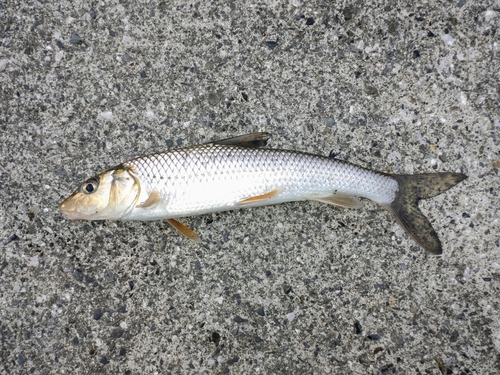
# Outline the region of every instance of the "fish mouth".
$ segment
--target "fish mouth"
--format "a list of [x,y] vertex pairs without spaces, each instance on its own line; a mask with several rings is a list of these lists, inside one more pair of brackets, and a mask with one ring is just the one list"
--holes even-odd
[[78,213],[73,210],[69,209],[68,208],[66,203],[67,201],[66,200],[59,204],[59,209],[60,211],[67,219],[72,220],[79,220],[82,218],[81,217]]

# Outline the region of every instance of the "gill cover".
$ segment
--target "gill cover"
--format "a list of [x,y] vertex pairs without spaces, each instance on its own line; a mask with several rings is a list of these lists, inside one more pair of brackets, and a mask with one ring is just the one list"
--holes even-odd
[[117,167],[88,180],[81,185],[73,194],[59,205],[60,211],[72,220],[116,220],[121,218],[131,211],[134,207],[140,195],[140,184],[138,180],[129,169],[121,167]]

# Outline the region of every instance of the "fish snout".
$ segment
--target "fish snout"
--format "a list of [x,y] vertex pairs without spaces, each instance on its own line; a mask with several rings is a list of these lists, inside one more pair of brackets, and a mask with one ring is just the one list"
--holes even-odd
[[59,204],[59,209],[62,214],[67,218],[70,220],[77,220],[79,219],[78,214],[73,210],[75,209],[73,204],[69,204],[67,199],[65,200]]

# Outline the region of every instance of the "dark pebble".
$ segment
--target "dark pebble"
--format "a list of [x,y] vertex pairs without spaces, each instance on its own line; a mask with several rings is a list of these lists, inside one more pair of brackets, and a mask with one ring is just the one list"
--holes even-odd
[[265,312],[263,307],[261,307],[256,310],[255,311],[257,314],[261,316],[265,316]]
[[328,157],[331,158],[335,158],[341,153],[336,151],[337,150],[331,150]]
[[358,322],[360,321],[356,321],[354,324],[355,332],[357,334],[361,334],[362,332],[362,327],[360,323]]
[[18,360],[17,361],[19,366],[23,366],[26,363],[27,359],[23,354],[19,354],[18,356]]
[[134,281],[130,280],[132,281],[129,281],[129,284],[130,290],[133,290],[134,286]]
[[61,41],[57,40],[56,43],[57,46],[61,49],[65,48],[64,47],[63,43]]
[[412,54],[412,57],[415,59],[421,56],[420,55],[420,54],[418,50],[414,50]]
[[81,41],[81,37],[78,34],[74,33],[76,34],[72,34],[70,38],[70,43],[72,44],[76,44],[80,42]]
[[221,337],[219,333],[215,332],[213,332],[210,339],[216,346],[218,346],[220,342]]
[[109,36],[114,37],[117,35],[116,32],[110,29],[109,30]]
[[174,144],[173,140],[169,139],[167,139],[166,142],[167,147],[169,147],[169,148],[174,146]]
[[248,101],[248,95],[246,93],[242,92],[242,98],[246,101]]
[[470,218],[470,215],[466,212],[465,211],[462,215],[463,218]]
[[393,364],[391,363],[389,364],[387,364],[381,367],[380,370],[383,374],[384,373],[390,370],[393,366]]
[[123,56],[123,60],[126,62],[131,62],[135,59],[129,55],[126,52]]
[[197,259],[194,264],[195,265],[195,269],[200,270],[201,270],[201,264]]
[[343,9],[344,20],[345,19],[347,21],[351,19],[352,19],[354,10],[350,7]]
[[430,37],[436,37],[436,35],[430,31],[428,31],[427,36]]
[[306,23],[306,25],[313,25],[315,22],[314,18],[307,18]]
[[377,334],[373,334],[366,336],[369,338],[367,339],[373,340],[375,341],[380,339],[379,335]]
[[117,339],[123,336],[124,330],[120,328],[114,328],[111,334],[111,338]]
[[275,41],[267,41],[266,44],[266,46],[270,48],[271,49],[273,49],[279,44]]
[[79,341],[78,337],[74,337],[72,341],[73,345],[79,345]]
[[84,269],[78,268],[73,271],[73,275],[77,281],[81,282],[83,279],[84,271],[82,270]]
[[239,361],[239,357],[238,356],[234,356],[234,357],[230,359],[227,363],[229,364],[227,365],[231,365]]
[[466,0],[459,0],[458,5],[457,3],[457,7],[462,7],[466,4]]
[[126,350],[125,348],[121,348],[119,352],[120,357],[121,356],[125,356],[126,354]]
[[20,238],[15,234],[14,234],[8,239],[7,244],[11,242],[20,240]]
[[142,78],[146,78],[147,76],[146,72],[145,71],[141,71],[140,76]]
[[416,21],[421,22],[425,20],[425,18],[421,17],[416,17]]
[[99,320],[102,316],[103,314],[101,310],[99,309],[98,309],[94,311],[93,315],[93,319],[95,320]]
[[161,122],[160,125],[169,125],[170,123],[169,119],[167,118]]
[[378,92],[377,88],[369,85],[365,87],[365,90],[364,90],[367,95],[374,96],[378,96]]
[[89,283],[93,283],[96,281],[93,279],[94,278],[88,275],[85,275],[84,278],[85,278],[85,282],[91,284]]
[[216,105],[220,100],[220,98],[218,94],[213,92],[208,94],[207,99],[210,105]]
[[332,118],[327,118],[325,123],[327,127],[331,127],[330,128],[335,126],[336,125],[336,121]]
[[183,143],[183,139],[181,138],[177,139],[176,142],[177,146],[181,146]]
[[124,306],[119,307],[117,311],[119,313],[125,313],[127,312],[127,308],[126,305],[122,305]]
[[234,322],[235,322],[239,324],[242,323],[247,322],[247,320],[242,318],[241,317],[237,315],[236,317],[235,315]]
[[106,358],[108,357],[102,357],[100,361],[101,364],[105,365],[109,363],[108,359]]
[[459,335],[458,331],[453,331],[451,335],[450,340],[452,342],[454,342],[458,341]]
[[106,283],[113,283],[115,280],[115,276],[114,274],[110,272],[106,272],[104,275],[104,279]]
[[290,294],[288,293],[292,292],[292,287],[290,285],[284,284],[283,286],[283,290],[285,294]]

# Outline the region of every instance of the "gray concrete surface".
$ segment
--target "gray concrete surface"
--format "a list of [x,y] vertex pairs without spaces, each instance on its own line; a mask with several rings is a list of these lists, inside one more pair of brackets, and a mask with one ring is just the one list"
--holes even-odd
[[[500,250],[499,221],[500,115],[499,2],[459,0],[443,2],[325,1],[256,2],[176,1],[24,2],[0,1],[0,173],[0,373],[233,374],[500,374]],[[56,205],[87,177],[136,155],[251,132],[268,131],[274,134],[269,146],[328,154],[331,150],[350,162],[388,172],[464,171],[470,178],[450,191],[420,205],[435,226],[444,245],[443,256],[432,256],[419,249],[383,211],[369,203],[364,210],[345,210],[315,203],[296,203],[188,218],[184,221],[202,235],[202,245],[187,241],[163,223],[71,222],[61,216]]]

